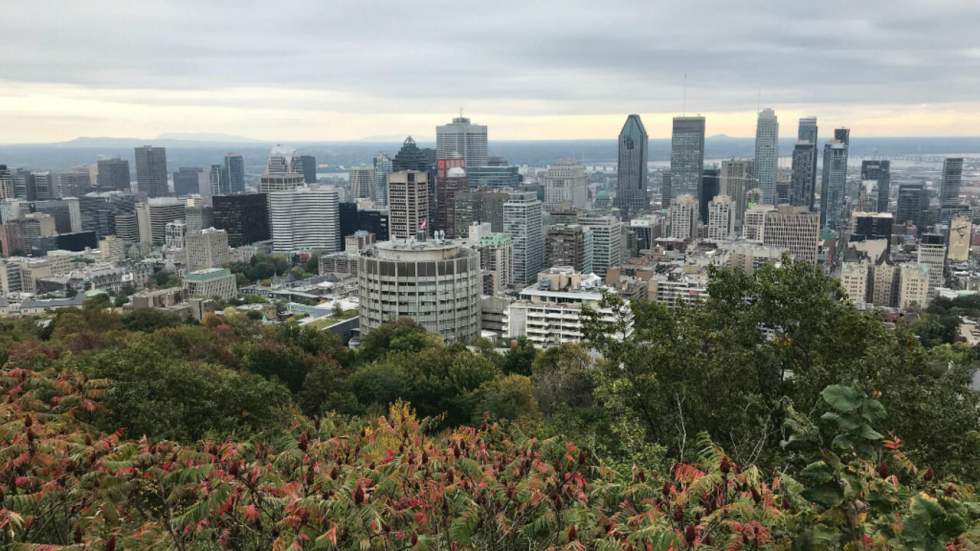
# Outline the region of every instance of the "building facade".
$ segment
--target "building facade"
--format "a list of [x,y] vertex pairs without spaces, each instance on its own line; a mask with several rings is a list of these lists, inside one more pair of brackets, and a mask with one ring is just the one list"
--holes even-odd
[[169,195],[166,149],[162,147],[147,146],[135,147],[136,174],[137,180],[137,190],[149,197],[161,197]]
[[778,158],[779,154],[778,149],[778,119],[774,111],[770,108],[765,108],[758,114],[755,144],[755,156],[753,166],[758,185],[762,193],[763,204],[777,205],[776,189]]
[[649,208],[649,199],[647,195],[648,165],[648,150],[649,138],[641,119],[638,114],[630,114],[627,119],[618,137],[618,154],[616,200],[616,205],[620,210],[624,219],[628,219],[637,213]]
[[542,221],[542,205],[534,192],[516,192],[511,194],[509,199],[503,204],[503,232],[512,238],[514,261],[513,278],[515,284],[526,284],[533,281],[544,266],[544,237]]

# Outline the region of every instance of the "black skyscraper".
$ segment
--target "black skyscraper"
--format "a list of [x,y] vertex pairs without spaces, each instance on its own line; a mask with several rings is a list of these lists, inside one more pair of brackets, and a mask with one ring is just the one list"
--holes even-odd
[[317,182],[317,163],[315,157],[310,155],[303,155],[296,158],[297,160],[298,167],[304,176],[304,182],[308,184]]
[[213,197],[213,216],[214,228],[223,229],[228,233],[229,246],[236,247],[270,239],[270,228],[268,212],[267,195],[263,193],[220,195]]
[[639,115],[631,114],[627,119],[619,135],[618,142],[618,168],[616,194],[616,206],[621,210],[621,214],[624,219],[628,219],[636,213],[650,207],[646,189],[648,174],[648,135]]
[[149,197],[169,196],[166,149],[162,147],[143,146],[135,148],[135,152],[137,183],[137,190]]
[[700,203],[700,216],[702,223],[708,224],[708,204],[719,194],[720,188],[720,168],[703,168],[702,179]]
[[888,212],[890,192],[890,160],[862,160],[861,176],[862,180],[872,180],[876,181],[878,189],[878,195],[876,199],[878,212]]
[[910,223],[915,225],[921,228],[926,218],[926,214],[928,209],[928,197],[925,188],[923,184],[902,184],[899,188],[895,221],[896,224],[902,225]]
[[97,161],[97,187],[99,191],[120,191],[131,192],[130,173],[129,164],[127,160],[119,159],[106,159]]

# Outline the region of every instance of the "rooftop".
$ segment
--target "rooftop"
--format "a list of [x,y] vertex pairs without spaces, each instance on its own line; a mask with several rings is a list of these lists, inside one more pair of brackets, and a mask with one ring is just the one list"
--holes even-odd
[[231,272],[225,268],[213,268],[192,272],[185,274],[184,278],[186,281],[203,282],[226,277],[231,276]]

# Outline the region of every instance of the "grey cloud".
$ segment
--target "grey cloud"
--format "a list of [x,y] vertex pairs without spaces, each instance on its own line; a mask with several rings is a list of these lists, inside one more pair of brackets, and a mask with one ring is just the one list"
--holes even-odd
[[[0,49],[0,78],[12,81],[79,84],[90,87],[183,90],[203,90],[254,86],[329,91],[353,96],[358,102],[310,99],[308,104],[292,108],[400,111],[446,110],[446,104],[491,104],[514,113],[532,107],[546,113],[607,112],[679,109],[683,75],[687,73],[690,102],[705,111],[754,107],[761,91],[767,103],[935,103],[974,100],[980,95],[980,56],[965,53],[980,50],[980,36],[973,30],[980,18],[980,3],[970,0],[784,2],[780,1],[593,2],[499,0],[492,2],[376,2],[360,1],[212,2],[170,1],[163,4],[97,1],[25,4],[6,13],[4,49]],[[221,105],[220,97],[205,101]]]

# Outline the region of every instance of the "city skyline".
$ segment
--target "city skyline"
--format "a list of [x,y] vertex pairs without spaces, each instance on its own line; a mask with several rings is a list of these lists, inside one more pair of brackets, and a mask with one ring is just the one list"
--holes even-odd
[[[669,137],[673,115],[705,115],[708,135],[752,136],[757,110],[769,105],[787,122],[815,114],[826,128],[847,126],[862,136],[972,136],[980,126],[980,39],[968,25],[980,15],[980,5],[963,0],[938,3],[918,0],[896,4],[878,1],[827,7],[834,17],[822,17],[801,6],[745,6],[709,0],[689,6],[610,4],[601,6],[482,5],[460,10],[437,4],[432,8],[446,17],[430,18],[408,4],[324,5],[294,1],[290,7],[255,5],[236,11],[236,24],[215,29],[211,22],[226,19],[225,7],[172,4],[136,9],[106,1],[63,6],[40,17],[20,9],[8,14],[8,46],[0,55],[5,72],[0,84],[0,143],[49,143],[82,136],[153,137],[163,133],[222,133],[262,140],[335,141],[410,135],[427,138],[456,112],[493,129],[493,139],[591,139],[616,135],[623,113],[640,113],[652,138]],[[398,31],[413,28],[412,50],[426,62],[401,63]],[[289,33],[266,32],[257,43],[253,28],[267,28],[271,20]],[[722,46],[704,39],[718,33],[727,37]],[[403,86],[423,74],[428,86]],[[794,135],[786,124],[780,136]]]

